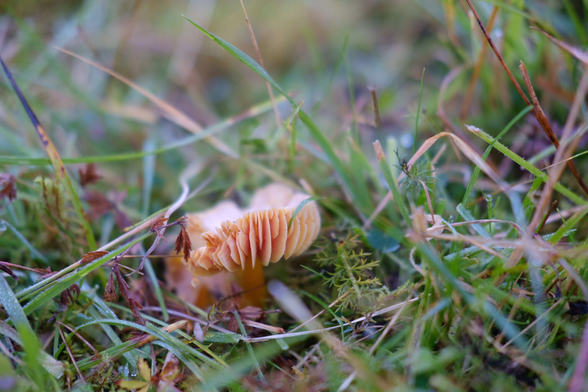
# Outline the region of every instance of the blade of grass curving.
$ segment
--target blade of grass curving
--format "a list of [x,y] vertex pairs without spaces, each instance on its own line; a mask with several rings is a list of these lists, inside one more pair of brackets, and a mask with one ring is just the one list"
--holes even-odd
[[[549,180],[548,175],[529,163],[523,158],[513,152],[508,148],[480,129],[476,127],[468,125],[466,128],[475,135],[490,144],[494,143],[494,147],[506,156],[541,180],[546,184]],[[579,205],[586,205],[588,202],[572,191],[566,188],[559,183],[556,183],[554,187],[560,193]]]
[[[166,102],[126,78],[107,68],[83,57],[61,48],[55,48],[105,72],[120,80],[146,97],[157,106],[161,110],[165,117],[179,126],[195,134],[201,134],[202,130],[201,126],[185,114]],[[205,139],[219,151],[232,158],[239,159],[241,163],[250,167],[254,170],[260,171],[275,181],[286,183],[292,183],[274,171],[266,167],[259,165],[248,159],[240,158],[238,153],[233,150],[227,145],[219,139],[210,136]],[[295,105],[288,95],[284,95],[293,105]]]
[[145,234],[136,239],[97,259],[80,268],[76,271],[60,278],[51,286],[40,292],[24,306],[24,312],[28,315],[46,303],[79,280],[86,276],[93,271],[102,266],[121,253],[150,236],[153,233],[145,233]]
[[[310,118],[304,110],[300,109],[298,115],[300,119],[305,125],[316,142],[321,148],[328,158],[330,163],[335,171],[344,183],[346,190],[351,195],[353,200],[358,203],[360,209],[368,211],[368,207],[362,199],[357,193],[353,183],[345,167],[333,149],[330,142],[322,133],[316,124]],[[189,18],[184,16],[188,21],[222,48],[239,60],[270,84],[291,103],[295,109],[297,104],[275,81],[260,65],[243,52],[231,44],[210,32],[206,29],[197,24]]]
[[[93,308],[89,309],[90,314],[94,319],[109,318],[117,319],[118,318],[114,312],[107,306],[105,302],[101,299],[93,292],[90,297],[94,301]],[[104,324],[100,324],[100,326],[104,332],[111,340],[116,345],[122,345],[123,343],[111,326]],[[123,355],[131,367],[135,367],[137,362],[138,362],[139,356],[138,352],[131,350],[130,351],[123,354]]]
[[[493,148],[495,143],[503,137],[517,122],[529,112],[533,109],[533,106],[528,106],[520,112],[503,128],[495,139],[495,141],[488,146],[482,156],[482,160],[486,160]],[[476,166],[470,180],[465,193],[461,204],[467,206],[473,190],[475,184],[482,170],[477,166]]]
[[321,197],[315,196],[306,199],[300,202],[295,209],[288,223],[288,228],[290,228],[293,221],[300,211],[309,203],[313,201],[321,199]]
[[83,210],[80,199],[67,172],[58,152],[48,135],[41,125],[33,111],[18,86],[9,70],[0,57],[0,62],[13,88],[33,125],[54,168],[56,177],[64,184],[85,235],[89,250],[93,250],[97,248],[93,232]]
[[1,272],[0,274],[0,301],[13,324],[18,327],[22,325],[25,329],[26,328],[32,332],[31,327],[21,306],[5,278]]
[[14,227],[9,223],[4,220],[0,219],[0,232],[2,227],[3,226],[8,227],[13,233],[25,246],[29,251],[33,257],[41,261],[46,265],[50,264],[46,257],[33,247],[25,237]]

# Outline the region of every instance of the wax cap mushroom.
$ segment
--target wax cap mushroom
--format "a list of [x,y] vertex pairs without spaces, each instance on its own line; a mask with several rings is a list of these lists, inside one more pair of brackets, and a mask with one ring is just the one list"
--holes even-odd
[[[235,218],[236,212],[230,204],[224,206],[232,211],[221,212],[218,205],[212,209],[193,217],[194,221],[191,225],[195,227],[209,226],[213,215],[216,221],[215,229],[202,233],[203,246],[193,251],[188,261],[184,262],[193,275],[192,285],[197,286],[200,277],[213,275],[222,271],[237,271],[255,267],[258,262],[264,266],[277,261],[299,255],[309,248],[320,232],[320,216],[318,208],[314,201],[308,203],[294,216],[295,208],[309,196],[280,184],[273,184],[261,189],[253,196],[250,208],[242,213],[242,216]],[[208,220],[204,222],[201,215],[206,215]],[[215,210],[219,213],[210,213]]]

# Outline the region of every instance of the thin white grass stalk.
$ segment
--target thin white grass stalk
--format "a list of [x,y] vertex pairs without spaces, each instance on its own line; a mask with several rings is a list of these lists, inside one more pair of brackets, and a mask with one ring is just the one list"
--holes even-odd
[[411,264],[415,269],[418,273],[419,272],[424,278],[425,276],[424,270],[421,267],[417,265],[414,259],[414,256],[417,249],[415,246],[411,251],[409,255],[409,259],[411,263]]
[[[398,319],[410,301],[410,297],[409,300],[405,301],[399,311],[394,314],[394,315],[386,326],[384,330],[380,335],[376,341],[369,350],[369,354],[373,355],[383,340],[387,335]],[[355,370],[341,385],[336,392],[341,392],[348,388],[353,381],[357,375],[357,370]]]
[[284,329],[280,327],[276,327],[251,320],[242,320],[243,324],[247,325],[251,327],[264,330],[275,333],[284,333]]
[[510,221],[506,220],[494,219],[477,219],[479,220],[475,220],[464,222],[458,222],[449,224],[453,227],[462,226],[473,224],[496,223],[503,223],[511,225],[517,231],[519,235],[523,235],[524,231],[517,223]]
[[[302,336],[310,334],[319,334],[328,331],[341,328],[341,325],[334,326],[325,328],[318,328],[316,329],[298,332],[288,332],[283,334],[267,336],[263,337],[251,338],[247,339],[250,343],[263,342],[271,340],[289,338],[298,336]],[[417,297],[382,309],[371,314],[370,317],[375,317],[392,311],[402,307],[407,303],[411,303],[420,299]],[[342,326],[346,326],[358,323],[363,321],[367,319],[367,317],[361,317],[352,321],[342,324]],[[310,322],[310,319],[306,320]]]
[[432,238],[436,239],[449,241],[468,242],[473,244],[472,241],[474,241],[478,244],[481,244],[493,246],[500,246],[506,248],[514,248],[521,245],[521,240],[500,240],[496,239],[477,236],[476,237],[470,236],[457,235],[442,234],[422,233],[423,236],[427,238]]
[[[209,328],[214,329],[220,332],[233,335],[237,335],[237,334],[224,328],[220,327],[216,325],[198,318],[179,311],[168,309],[169,314],[184,318],[198,323],[204,325],[208,325]],[[153,311],[162,312],[162,309],[159,307],[151,306],[147,306],[142,308],[142,310],[149,311]]]
[[[327,310],[323,309],[308,320],[302,323],[290,331],[288,332],[290,333],[294,332],[299,329],[301,328],[310,322],[311,322],[321,315]],[[350,294],[350,292],[347,292],[342,295],[336,299],[330,304],[329,303],[328,308],[330,308],[346,297],[346,296]]]

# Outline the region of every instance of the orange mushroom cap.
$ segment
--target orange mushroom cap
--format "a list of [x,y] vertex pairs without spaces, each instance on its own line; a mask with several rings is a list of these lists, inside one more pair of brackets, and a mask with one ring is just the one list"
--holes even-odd
[[[306,251],[317,237],[321,227],[318,206],[314,201],[307,203],[292,220],[296,207],[310,196],[300,193],[296,193],[289,188],[279,184],[273,184],[259,190],[253,197],[250,209],[239,218],[225,220],[214,230],[204,232],[201,236],[205,244],[193,252],[186,264],[193,276],[192,285],[197,286],[200,276],[210,276],[222,271],[233,271],[249,267],[253,268],[258,261],[266,267],[270,262],[275,263],[283,257],[287,259]],[[204,214],[209,221],[219,217],[221,211],[218,206],[208,211],[189,218],[188,232],[201,230],[205,225],[202,218]],[[235,215],[235,204],[229,202],[223,209],[233,209],[226,215]]]

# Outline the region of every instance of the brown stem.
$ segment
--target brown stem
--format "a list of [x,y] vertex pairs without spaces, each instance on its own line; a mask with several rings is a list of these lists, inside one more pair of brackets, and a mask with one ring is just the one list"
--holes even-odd
[[[466,0],[470,9],[474,15],[477,21],[479,26],[493,51],[513,84],[526,104],[531,106],[531,103],[516,80],[514,76],[506,64],[495,46],[479,16],[471,1],[472,0]],[[537,106],[534,105],[532,112],[549,138],[556,148],[559,147],[559,143],[542,111],[537,111]],[[574,165],[573,162],[569,161],[568,166],[576,179],[586,194],[588,195],[588,188],[581,178]],[[536,97],[531,85],[529,92]],[[530,82],[526,85],[529,86]]]

